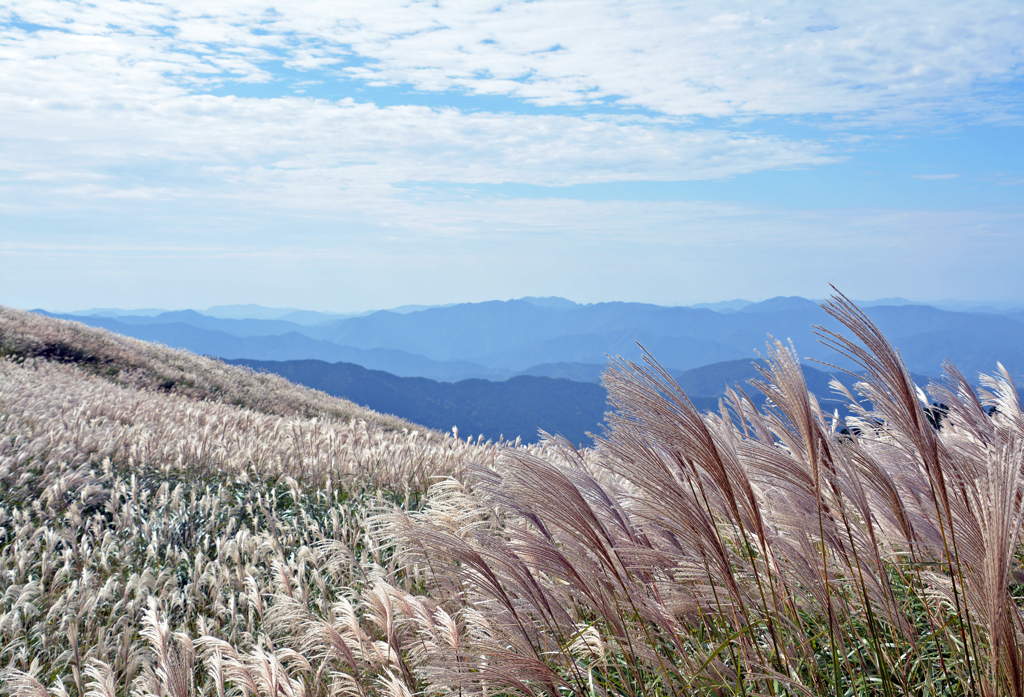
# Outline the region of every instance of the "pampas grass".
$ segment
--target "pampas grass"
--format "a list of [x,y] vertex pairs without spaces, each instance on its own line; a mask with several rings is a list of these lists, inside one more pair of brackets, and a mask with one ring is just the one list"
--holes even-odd
[[[495,466],[470,469],[472,495],[479,499],[476,519],[460,523],[431,509],[434,499],[443,510],[447,491],[428,497],[427,509],[391,518],[406,563],[424,570],[429,596],[485,614],[504,651],[526,665],[541,661],[549,670],[518,671],[530,684],[505,686],[527,691],[655,695],[699,692],[749,694],[1021,694],[1021,618],[1014,596],[1022,509],[1021,409],[1006,371],[987,379],[979,397],[951,366],[947,383],[928,387],[934,399],[950,406],[940,431],[934,427],[901,360],[865,315],[840,295],[825,306],[853,332],[853,340],[821,330],[823,337],[865,369],[849,424],[824,413],[805,385],[794,349],[770,342],[762,377],[752,385],[770,400],[762,412],[740,390],[730,393],[717,414],[700,414],[653,358],[641,365],[617,360],[604,375],[614,412],[595,451],[583,454],[560,442],[546,457],[510,451]],[[581,639],[596,630],[602,652],[580,651]],[[495,648],[482,645],[468,652],[495,655]],[[474,683],[484,690],[484,669]]]
[[[7,692],[32,697],[199,696],[551,695],[1023,695],[1021,525],[1024,514],[1024,416],[1014,384],[1000,365],[978,391],[951,365],[941,383],[915,386],[896,350],[855,305],[837,293],[824,308],[846,326],[850,337],[820,329],[821,339],[861,366],[854,392],[834,384],[853,416],[827,414],[806,387],[795,348],[770,340],[756,388],[769,399],[760,411],[740,387],[729,392],[716,413],[700,413],[656,360],[611,362],[604,376],[613,409],[595,448],[581,452],[557,437],[535,447],[477,443],[348,417],[312,402],[276,401],[271,384],[248,404],[194,399],[199,385],[167,390],[68,361],[68,355],[113,355],[111,340],[91,337],[80,351],[65,325],[33,331],[65,338],[5,343],[14,358],[0,364],[0,658]],[[119,364],[152,365],[159,350],[132,347],[118,357]],[[946,405],[940,422],[931,404]]]

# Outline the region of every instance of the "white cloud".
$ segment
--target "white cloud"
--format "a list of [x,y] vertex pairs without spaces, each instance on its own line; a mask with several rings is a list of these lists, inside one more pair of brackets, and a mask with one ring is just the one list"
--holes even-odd
[[71,104],[25,95],[0,95],[0,108],[6,115],[6,127],[20,138],[8,144],[2,169],[10,173],[6,181],[47,178],[56,185],[89,183],[88,197],[103,191],[108,195],[154,186],[163,193],[267,197],[313,209],[330,209],[372,196],[393,195],[393,184],[409,181],[487,183],[514,182],[553,186],[612,181],[715,179],[766,169],[813,165],[831,161],[823,145],[811,142],[795,142],[763,134],[732,133],[708,129],[683,130],[642,117],[587,117],[474,113],[414,106],[379,107],[347,100],[339,102],[301,98],[249,99],[168,93],[155,103],[145,93],[107,98],[95,94]]
[[[45,0],[11,0],[0,13],[9,24],[0,36],[0,104],[5,134],[2,187],[10,194],[19,180],[66,182],[61,194],[92,197],[216,195],[264,198],[269,186],[285,201],[315,209],[394,196],[393,184],[410,181],[559,185],[616,181],[718,179],[761,170],[815,165],[831,161],[825,145],[767,134],[744,122],[752,116],[826,114],[862,120],[919,118],[935,110],[960,109],[992,115],[1017,97],[986,98],[980,87],[1021,75],[1024,13],[1014,4],[996,2],[961,5],[888,3],[883,7],[850,3],[829,7],[797,2],[769,7],[727,2],[681,5],[659,2],[422,2],[310,0],[277,8],[252,0],[160,3],[102,0],[90,4]],[[664,117],[642,117],[621,109],[618,116],[485,113],[316,99],[295,95],[274,99],[215,97],[205,91],[224,84],[272,82],[276,60],[310,75],[292,89],[346,74],[374,84],[408,83],[420,89],[508,96],[544,105],[589,105],[596,100],[643,107]],[[730,126],[689,125],[680,117],[734,116]]]
[[[759,170],[811,166],[833,161],[823,143],[791,140],[750,129],[689,126],[679,119],[635,115],[468,113],[457,109],[331,101],[295,95],[262,99],[211,95],[207,90],[227,82],[256,83],[275,80],[270,63],[280,57],[290,68],[312,71],[292,88],[332,79],[324,67],[358,73],[378,82],[410,80],[421,87],[511,95],[545,103],[575,103],[612,90],[623,73],[609,68],[635,52],[638,31],[658,19],[654,6],[508,5],[496,14],[488,4],[460,4],[455,11],[422,3],[299,3],[278,11],[258,2],[149,3],[100,1],[93,4],[13,0],[0,15],[9,25],[0,36],[0,106],[6,135],[0,181],[7,207],[23,210],[35,196],[41,206],[99,205],[116,198],[238,197],[316,211],[348,207],[389,215],[401,182],[521,183],[554,186],[613,181],[722,179]],[[649,79],[663,81],[666,93],[674,90],[674,72],[634,61],[622,65],[637,86]],[[576,40],[590,31],[609,51],[599,60]],[[348,62],[356,54],[370,63],[355,69]],[[546,52],[560,41],[570,49]],[[646,60],[662,51],[656,41]]]
[[947,173],[945,174],[929,174],[911,175],[912,178],[923,181],[946,180],[959,178],[961,175],[954,173]]
[[830,114],[905,119],[931,112],[956,111],[990,115],[1021,106],[1018,96],[993,97],[985,88],[1024,74],[1024,9],[1016,2],[934,3],[898,1],[881,4],[792,2],[784,4],[721,2],[687,3],[580,0],[556,2],[345,2],[310,0],[271,9],[271,4],[246,0],[160,4],[102,1],[90,5],[41,0],[12,0],[6,14],[103,42],[118,41],[132,68],[164,71],[185,86],[229,80],[257,81],[271,79],[260,64],[280,55],[288,67],[304,70],[332,68],[376,84],[409,84],[424,90],[460,89],[473,94],[507,95],[545,105],[585,104],[604,99],[672,115],[735,116],[766,114]]
[[[1024,10],[1012,2],[783,3],[599,1],[453,3],[313,0],[276,6],[249,0],[178,2],[7,0],[0,15],[0,212],[24,223],[24,237],[64,239],[112,255],[155,236],[154,254],[227,254],[221,250],[273,260],[285,254],[268,240],[307,234],[311,245],[289,253],[296,259],[378,258],[383,268],[401,246],[411,269],[423,254],[467,254],[479,265],[505,252],[522,261],[540,247],[566,256],[607,243],[656,257],[658,249],[672,249],[661,263],[736,255],[739,273],[751,272],[773,248],[798,260],[834,260],[864,274],[878,248],[897,260],[924,248],[937,269],[943,254],[958,257],[1016,243],[1020,214],[874,211],[786,211],[734,204],[516,199],[482,195],[460,184],[570,185],[608,182],[724,179],[758,171],[817,166],[838,160],[832,147],[852,150],[879,137],[879,131],[856,132],[862,125],[943,126],[950,115],[957,121],[1019,118],[1023,67]],[[530,103],[520,110],[473,111],[465,108],[374,104],[374,85],[497,96]],[[773,123],[835,121],[841,126],[826,144],[772,133]],[[216,88],[275,84],[277,98],[214,96]],[[292,94],[298,88],[313,93],[334,81],[360,99],[329,100]],[[687,261],[701,284],[729,272],[727,260],[701,269]],[[613,268],[619,258],[593,251],[588,258],[598,268]],[[973,236],[989,240],[959,255],[958,241]],[[7,246],[1,253],[29,259],[33,251]],[[639,280],[654,286],[657,273]]]

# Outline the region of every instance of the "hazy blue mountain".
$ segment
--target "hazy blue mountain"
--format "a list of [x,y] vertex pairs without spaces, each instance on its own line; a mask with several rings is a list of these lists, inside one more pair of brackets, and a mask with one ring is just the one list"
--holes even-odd
[[[237,336],[272,336],[295,332],[315,337],[316,330],[309,327],[340,321],[343,316],[303,311],[292,311],[277,319],[243,318],[233,318],[219,317],[191,310],[163,311],[153,315],[120,315],[108,317],[127,324],[165,324],[182,323],[214,331],[218,331]],[[258,306],[238,306],[246,308]]]
[[680,337],[653,335],[645,331],[634,331],[557,337],[546,340],[533,347],[487,355],[477,356],[475,362],[507,370],[519,372],[544,363],[567,363],[606,364],[609,358],[618,356],[637,362],[642,361],[644,347],[663,365],[680,370],[747,355],[753,357],[753,352],[743,352],[722,343],[689,337]]
[[[190,311],[167,313],[154,317],[119,317],[123,324],[152,326],[149,338],[182,346],[182,329],[156,330],[161,324],[184,324],[253,340],[251,347],[231,343],[231,356],[252,358],[346,360],[397,374],[456,380],[471,377],[506,378],[541,365],[566,363],[603,364],[608,355],[640,360],[639,341],[665,367],[677,371],[739,358],[755,359],[770,335],[784,342],[792,342],[802,360],[822,360],[851,369],[856,366],[821,343],[814,326],[819,324],[835,331],[846,331],[812,300],[781,297],[747,305],[734,312],[719,312],[706,308],[657,306],[643,303],[601,303],[582,305],[558,298],[470,303],[403,313],[384,311],[309,326],[281,320],[218,319]],[[910,368],[920,373],[937,376],[946,357],[972,378],[980,371],[991,372],[999,359],[1018,377],[1024,374],[1024,313],[1008,314],[953,312],[924,305],[906,304],[870,306],[865,310],[902,353]],[[414,373],[410,359],[396,362],[379,351],[398,351],[401,356],[416,355],[425,372]],[[329,345],[347,347],[343,353]],[[355,350],[378,353],[356,355]],[[271,336],[287,337],[271,342]]]
[[336,321],[341,319],[369,314],[371,312],[347,312],[343,313],[306,310],[295,308],[272,308],[254,304],[236,305],[214,306],[202,313],[208,316],[223,319],[246,320],[281,320],[301,325],[315,325]]
[[[126,316],[154,316],[166,312],[166,309],[146,308],[129,310],[114,308],[93,308],[95,309],[73,311],[65,314],[75,316],[119,317]],[[34,310],[37,312],[43,312],[40,310]]]
[[947,299],[934,302],[925,303],[931,306],[950,311],[957,312],[1002,313],[1024,310],[1024,306],[1019,302],[1015,301],[960,301]]
[[951,312],[929,307],[914,306],[905,308],[886,307],[872,308],[869,314],[883,332],[898,349],[910,370],[930,375],[938,375],[942,362],[948,358],[970,380],[976,380],[978,372],[991,373],[996,370],[996,361],[1002,362],[1014,377],[1024,375],[1024,324],[1011,317],[994,314]]
[[540,307],[551,309],[572,309],[580,306],[579,304],[567,299],[555,296],[543,297],[536,297],[528,296],[520,299],[521,300]]
[[[538,364],[554,362],[600,362],[603,353],[619,354],[632,359],[638,355],[632,343],[639,340],[663,365],[680,370],[733,358],[756,357],[770,335],[784,342],[792,341],[802,359],[822,360],[846,368],[856,367],[821,342],[814,325],[849,334],[813,301],[788,299],[760,304],[760,311],[725,314],[689,308],[666,308],[637,304],[597,304],[560,312],[559,336],[550,338],[551,327],[542,325],[534,335],[534,346],[521,356],[530,328],[516,325],[509,316],[499,331],[514,333],[514,337],[500,337],[508,348],[491,354],[482,353],[448,354],[448,359],[459,357],[486,365],[513,367],[513,359],[520,360],[519,371]],[[998,359],[1016,376],[1024,375],[1024,329],[1017,317],[980,313],[949,312],[926,306],[875,306],[865,311],[900,351],[911,370],[932,377],[940,374],[942,361],[947,357],[969,377],[994,370]]]
[[600,363],[558,362],[560,363],[552,363],[538,364],[519,372],[518,375],[526,375],[567,379],[582,382],[600,382],[601,375],[607,364]]
[[304,326],[312,326],[321,325],[337,321],[341,319],[369,314],[369,312],[339,313],[330,313],[302,310],[296,310],[283,315],[277,318],[278,320],[285,321]]
[[[420,353],[436,360],[478,360],[484,357],[502,357],[503,362],[522,370],[536,363],[572,361],[593,362],[644,335],[684,336],[713,341],[736,334],[737,329],[745,330],[743,322],[707,309],[669,308],[637,303],[603,303],[556,310],[540,307],[521,300],[456,305],[450,308],[436,308],[409,315],[382,312],[337,323],[319,334],[319,338],[364,348],[387,346]],[[595,350],[591,341],[576,351],[579,356],[588,355],[587,359],[566,354],[567,337],[601,336],[614,338],[614,343],[601,345]],[[549,340],[563,355],[519,359],[510,357],[520,351],[534,351]],[[760,330],[751,336],[765,336]]]
[[303,326],[289,321],[266,319],[237,319],[219,318],[207,315],[191,310],[164,312],[154,316],[120,316],[115,319],[121,323],[135,325],[156,325],[185,324],[212,331],[222,332],[233,336],[244,337],[274,336],[297,332],[302,333]]
[[873,300],[859,300],[855,301],[859,307],[864,308],[878,306],[893,306],[916,305],[928,305],[928,303],[913,301],[898,296]]
[[709,309],[721,313],[730,313],[738,311],[744,307],[752,304],[752,301],[738,299],[734,300],[711,303],[701,303],[689,305],[689,307],[696,309]]
[[526,442],[537,442],[539,429],[564,436],[575,444],[593,444],[585,432],[598,432],[606,410],[606,392],[601,385],[545,377],[519,376],[500,382],[474,379],[451,383],[439,382],[422,378],[404,378],[346,363],[331,364],[318,361],[273,361],[231,360],[230,363],[278,374],[290,380],[352,401],[383,413],[393,414],[428,427],[448,432],[457,425],[461,437],[482,435],[489,440],[522,438]]
[[[454,304],[434,305],[427,305],[409,304],[387,309],[384,311],[400,314],[408,314],[434,308],[445,308],[454,306]],[[365,312],[363,313],[359,313],[358,316],[372,314],[372,312]]]
[[[747,358],[714,363],[674,374],[675,379],[688,396],[718,397],[725,395],[725,389],[739,385],[750,395],[752,391],[746,383],[752,379],[763,379],[754,364],[765,365],[763,360],[754,361]],[[805,376],[811,371],[805,370]]]
[[755,303],[751,303],[739,309],[739,312],[748,313],[782,312],[807,310],[812,312],[820,309],[819,302],[796,296],[785,297],[779,296],[767,300]]
[[974,331],[984,331],[988,328],[1007,324],[1006,318],[982,314],[953,312],[923,305],[910,305],[906,306],[879,306],[865,311],[893,343],[899,342],[905,338],[924,333],[932,333],[936,331],[947,331],[951,333],[947,340],[958,342],[965,337],[974,342],[980,335],[973,334],[969,337],[959,336],[969,327]]
[[234,319],[238,320],[251,319],[273,320],[278,319],[290,313],[300,311],[299,308],[274,308],[253,304],[245,304],[243,305],[221,305],[208,308],[203,314],[222,319]]
[[528,347],[542,338],[550,338],[564,333],[562,316],[574,312],[545,309],[523,301],[516,300],[505,302],[498,301],[458,305],[448,308],[433,308],[410,314],[380,312],[339,322],[320,334],[320,338],[362,348],[390,347],[410,351],[412,346],[418,346],[417,352],[439,361]]

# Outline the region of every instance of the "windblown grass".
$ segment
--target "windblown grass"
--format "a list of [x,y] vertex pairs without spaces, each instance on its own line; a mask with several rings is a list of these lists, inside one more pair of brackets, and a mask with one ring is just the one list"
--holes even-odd
[[[400,434],[369,458],[345,455],[343,443],[382,444],[387,432],[281,415],[282,425],[254,421],[256,412],[219,404],[202,407],[227,411],[165,427],[172,416],[201,408],[186,397],[112,386],[121,396],[101,399],[100,380],[48,362],[8,364],[14,393],[48,405],[35,422],[13,397],[0,402],[5,421],[2,484],[10,494],[0,509],[1,661],[9,667],[5,684],[17,695],[386,695],[497,694],[600,695],[1023,695],[1020,559],[1024,494],[1024,415],[1014,386],[1001,366],[977,394],[954,368],[927,392],[949,408],[939,427],[895,350],[856,307],[838,295],[825,308],[849,329],[852,339],[821,330],[822,338],[865,369],[846,422],[823,412],[804,382],[795,351],[771,342],[762,379],[753,385],[770,399],[761,412],[739,388],[721,402],[719,414],[700,414],[657,363],[613,362],[604,376],[614,410],[595,449],[581,452],[557,438],[531,449]],[[74,409],[44,397],[63,370],[92,386]],[[136,423],[109,404],[152,398],[160,417]],[[80,423],[107,435],[90,442]],[[141,451],[150,428],[162,435]]]
[[363,420],[389,430],[423,429],[395,417],[383,415],[318,391],[295,385],[276,375],[260,373],[190,353],[116,334],[71,321],[60,320],[0,306],[0,357],[20,361],[36,358],[56,363],[72,364],[81,370],[129,387],[175,393],[198,400],[214,401],[243,407],[266,414]]

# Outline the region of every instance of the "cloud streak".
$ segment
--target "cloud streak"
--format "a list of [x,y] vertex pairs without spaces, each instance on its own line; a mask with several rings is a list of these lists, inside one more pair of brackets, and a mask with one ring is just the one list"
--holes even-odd
[[271,191],[286,205],[329,210],[374,196],[392,196],[397,182],[418,181],[503,184],[511,182],[550,186],[622,181],[672,181],[725,178],[761,170],[817,165],[836,160],[822,144],[762,134],[703,129],[682,130],[646,117],[527,115],[466,112],[417,106],[380,107],[348,100],[334,102],[293,97],[264,100],[180,94],[161,100],[157,109],[144,96],[111,104],[98,98],[60,109],[39,100],[0,95],[0,108],[9,115],[8,126],[21,134],[21,140],[8,146],[5,164],[7,186],[47,181],[63,194],[83,198],[206,195],[264,197]]
[[[479,95],[507,95],[548,106],[608,101],[670,115],[716,117],[767,114],[884,114],[898,120],[909,112],[975,108],[991,112],[1008,106],[999,102],[986,104],[986,85],[1021,77],[1024,12],[1017,3],[928,4],[900,1],[880,5],[845,3],[829,6],[802,1],[767,7],[733,2],[696,3],[571,1],[563,2],[330,2],[313,0],[280,8],[264,2],[232,1],[169,4],[101,1],[90,5],[42,0],[12,0],[6,18],[59,29],[65,52],[113,52],[131,62],[132,70],[156,72],[187,89],[233,80],[259,82],[274,79],[264,64],[279,59],[286,68],[309,71],[327,70],[376,84],[406,84],[430,91],[456,89]],[[14,41],[28,42],[28,32],[14,31]],[[37,41],[55,32],[36,31]]]
[[[127,255],[185,258],[286,259],[297,268],[304,255],[358,266],[360,257],[411,268],[416,259],[513,257],[543,280],[555,273],[551,265],[509,250],[527,243],[571,257],[581,248],[595,269],[612,269],[625,249],[682,263],[688,249],[704,260],[689,272],[724,273],[713,255],[734,255],[748,274],[774,245],[796,258],[788,273],[809,259],[865,265],[872,247],[906,255],[925,240],[942,240],[928,251],[931,269],[968,234],[1017,249],[1009,232],[1020,222],[1017,207],[993,210],[967,206],[900,211],[874,201],[869,189],[893,182],[915,191],[951,191],[998,167],[970,169],[954,159],[916,160],[894,168],[895,155],[852,169],[859,154],[894,151],[901,137],[997,124],[1019,129],[1024,98],[1024,10],[1015,2],[858,4],[705,2],[687,4],[646,0],[586,0],[435,3],[416,0],[314,0],[277,6],[253,0],[182,2],[10,0],[0,9],[0,210],[9,238],[32,236],[43,247],[0,246],[6,259],[49,258],[98,260]],[[728,200],[747,181],[770,185],[772,173],[800,174],[799,169],[818,173],[863,202],[861,210],[792,210]],[[617,185],[606,197],[628,199],[632,184],[712,185],[677,201],[575,200],[563,187]],[[819,182],[779,177],[813,207]],[[991,185],[1019,183],[1021,174],[1011,162]],[[530,198],[528,187],[551,187],[560,198]],[[922,186],[911,181],[951,180],[944,186]],[[299,238],[286,254],[279,239]],[[414,294],[388,302],[423,302]],[[654,285],[641,270],[631,278]]]
[[[8,24],[0,42],[0,104],[7,132],[3,184],[7,192],[46,180],[67,200],[223,195],[265,198],[269,186],[299,207],[328,210],[376,197],[389,200],[401,182],[520,183],[555,186],[600,182],[714,180],[773,169],[822,165],[838,159],[826,141],[791,138],[721,121],[721,117],[825,115],[863,120],[920,118],[921,113],[957,109],[991,115],[1008,107],[1006,96],[986,102],[981,88],[987,83],[1021,76],[1024,16],[1012,3],[922,10],[916,4],[898,3],[878,9],[848,5],[829,9],[797,2],[763,11],[728,2],[684,6],[651,2],[460,3],[303,3],[281,9],[250,0],[170,4],[102,1],[92,4],[39,0],[13,0],[0,15]],[[273,83],[276,66],[305,73],[304,87],[329,79],[510,97],[545,107],[573,105],[584,108],[576,114],[485,112],[297,96],[260,99],[211,95],[208,90],[230,84]],[[615,106],[618,112],[587,113],[595,105]],[[691,117],[717,118],[700,126]]]
[[[232,245],[180,235],[173,217],[166,232],[134,237],[134,218],[112,228],[100,242],[85,245],[72,230],[44,236],[42,241],[0,245],[5,272],[0,279],[0,298],[19,307],[68,307],[67,283],[75,284],[75,302],[81,306],[126,304],[95,278],[97,272],[131,286],[131,302],[141,306],[205,307],[212,286],[219,289],[216,299],[336,309],[363,309],[393,306],[413,297],[431,303],[519,297],[532,291],[590,301],[630,299],[668,304],[726,298],[800,294],[811,298],[833,283],[861,296],[1018,298],[1018,268],[1024,245],[1019,233],[1024,209],[995,213],[983,210],[913,211],[890,209],[804,211],[713,202],[545,201],[433,202],[400,211],[410,221],[384,234],[369,234],[361,227],[308,229],[303,239],[261,235]],[[913,275],[916,265],[929,269],[927,276]],[[421,228],[411,225],[417,215],[423,220]],[[977,279],[986,278],[982,294]]]

